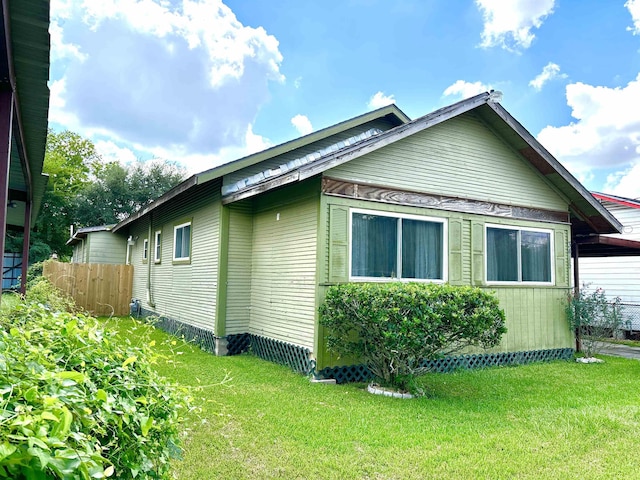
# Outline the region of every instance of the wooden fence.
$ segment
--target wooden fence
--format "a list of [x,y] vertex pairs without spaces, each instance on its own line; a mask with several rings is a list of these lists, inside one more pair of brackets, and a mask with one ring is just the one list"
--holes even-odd
[[121,316],[129,314],[129,304],[132,297],[133,266],[129,265],[66,263],[49,261],[44,263],[43,275],[49,279],[55,286],[73,298],[78,306],[96,316],[114,315]]

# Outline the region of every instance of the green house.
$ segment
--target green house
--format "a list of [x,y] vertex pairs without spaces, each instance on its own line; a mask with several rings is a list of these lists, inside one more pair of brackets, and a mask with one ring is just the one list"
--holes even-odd
[[121,235],[111,233],[112,228],[116,225],[107,225],[87,227],[80,228],[74,232],[66,243],[72,247],[72,255],[71,262],[78,263],[125,264],[127,248],[126,243]]
[[130,239],[129,260],[135,270],[133,291],[143,313],[159,315],[162,327],[183,334],[219,355],[236,354],[249,348],[264,358],[285,363],[300,371],[323,376],[345,375],[339,360],[327,354],[317,312],[327,287],[342,282],[421,281],[480,286],[495,291],[506,313],[508,331],[499,347],[488,356],[492,362],[568,357],[575,341],[566,321],[562,304],[570,287],[571,243],[576,236],[617,232],[621,225],[498,102],[495,93],[482,93],[412,121],[394,104],[195,175],[112,229]]

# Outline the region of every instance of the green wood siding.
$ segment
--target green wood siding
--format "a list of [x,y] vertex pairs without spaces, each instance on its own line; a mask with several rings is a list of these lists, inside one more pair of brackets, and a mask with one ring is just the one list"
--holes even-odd
[[227,280],[226,335],[244,333],[249,330],[251,288],[252,260],[253,215],[251,201],[240,202],[229,205],[230,216],[229,223],[229,236]]
[[349,138],[360,134],[370,129],[375,128],[385,131],[393,127],[386,119],[379,119],[367,123],[358,127],[352,128],[309,145],[299,148],[252,166],[237,171],[229,174],[224,177],[223,185],[228,185],[270,168],[276,168],[289,161],[303,157],[308,154],[315,152]]
[[471,113],[467,113],[339,166],[325,172],[326,176],[357,182],[376,184],[394,188],[488,201],[498,203],[562,211],[568,211],[568,205],[522,157],[507,145]]
[[[323,230],[327,239],[324,246],[319,248],[319,280],[318,303],[322,301],[328,285],[348,280],[348,265],[349,245],[348,216],[349,208],[356,208],[446,218],[448,219],[448,241],[449,283],[461,285],[475,285],[495,291],[506,314],[508,331],[501,345],[493,351],[517,351],[572,347],[573,338],[567,324],[563,304],[566,297],[569,274],[568,257],[569,225],[517,220],[372,202],[337,197],[323,196],[322,202]],[[484,277],[485,252],[484,241],[485,223],[528,228],[542,228],[554,231],[555,269],[555,286],[535,286],[523,284],[511,286],[500,286],[486,285]],[[319,369],[327,366],[353,363],[354,360],[333,358],[324,348],[324,331],[319,326],[316,352]]]
[[264,195],[254,205],[251,298],[251,309],[249,333],[268,337],[313,349],[314,341],[316,310],[316,253],[318,226],[319,181],[313,180]]
[[88,234],[87,251],[88,255],[85,255],[86,263],[117,264],[124,264],[126,253],[126,238],[120,235],[111,233],[110,231],[104,231],[102,232],[93,232]]
[[[198,187],[167,205],[162,206],[136,223],[131,229],[132,234],[140,236],[133,251],[132,262],[134,266],[134,295],[142,301],[143,307],[164,316],[170,317],[185,323],[213,331],[215,327],[216,297],[218,266],[219,222],[220,209],[219,180]],[[191,249],[189,262],[176,264],[172,261],[174,226],[191,220]],[[162,246],[160,263],[153,262],[154,240],[156,230],[162,230],[161,240]],[[143,241],[149,234],[149,220],[151,222],[148,263],[142,263],[142,250]],[[150,265],[151,271],[151,305],[147,300],[147,269]]]
[[564,308],[564,303],[568,290],[564,288],[550,288],[496,287],[491,289],[500,300],[500,304],[505,311],[507,322],[507,331],[499,347],[493,350],[502,352],[535,350],[561,348],[570,348],[574,347],[573,336],[567,323]]

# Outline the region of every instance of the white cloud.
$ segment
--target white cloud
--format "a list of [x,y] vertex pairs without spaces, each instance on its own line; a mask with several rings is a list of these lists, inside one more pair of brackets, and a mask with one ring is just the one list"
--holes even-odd
[[367,106],[370,109],[377,109],[391,104],[395,104],[395,100],[394,95],[386,95],[381,91],[376,92],[368,101]]
[[541,73],[537,75],[534,79],[529,82],[529,86],[532,86],[535,90],[540,91],[546,82],[558,78],[567,78],[567,75],[563,73],[560,73],[560,66],[554,63],[550,62],[543,68]]
[[633,22],[633,27],[627,27],[627,30],[632,32],[635,35],[640,35],[640,0],[628,0],[624,5],[629,11],[631,15]]
[[115,142],[110,140],[99,140],[94,142],[95,149],[105,163],[112,162],[117,162],[123,165],[126,165],[134,162],[138,159],[136,155],[130,148],[118,146]]
[[498,46],[510,51],[529,48],[535,36],[532,32],[533,28],[540,28],[545,18],[553,12],[555,0],[476,0],[476,4],[482,12],[484,23],[484,29],[481,35],[481,46],[486,48]]
[[306,135],[312,132],[313,128],[311,123],[309,119],[304,115],[299,114],[291,118],[291,123],[301,135]]
[[607,176],[607,181],[604,188],[606,192],[625,197],[632,198],[640,198],[640,160],[626,169]]
[[100,133],[100,139],[134,147],[135,152],[163,152],[162,158],[188,163],[199,161],[207,168],[221,156],[221,150],[243,152],[263,144],[253,132],[251,126],[260,108],[269,98],[269,82],[284,82],[280,67],[282,60],[278,40],[263,29],[244,26],[221,0],[113,0],[89,1],[52,0],[52,60],[50,121],[63,128],[68,128],[90,138]]
[[303,77],[301,75],[294,80],[294,87],[297,89],[301,88],[302,82]]
[[573,172],[582,172],[594,169],[619,169],[625,172],[631,165],[640,162],[640,118],[632,105],[636,105],[640,94],[640,73],[636,79],[630,82],[623,88],[613,88],[576,83],[567,85],[566,90],[567,104],[573,109],[571,114],[575,121],[561,127],[547,126],[538,135],[538,140]]
[[457,96],[461,99],[471,97],[484,92],[491,90],[491,85],[486,85],[480,82],[469,82],[461,80],[457,80],[457,81],[445,89],[443,93],[444,96]]

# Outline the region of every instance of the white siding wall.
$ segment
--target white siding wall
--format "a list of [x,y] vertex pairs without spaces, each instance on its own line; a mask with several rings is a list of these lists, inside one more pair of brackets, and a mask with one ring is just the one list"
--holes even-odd
[[[623,302],[640,304],[640,256],[629,257],[580,258],[579,263],[580,282],[589,284],[589,289],[598,288],[603,288],[607,296],[611,298],[620,297]],[[602,204],[623,224],[623,234],[609,236],[631,240],[640,241],[640,209],[624,206],[611,202],[603,201]]]

